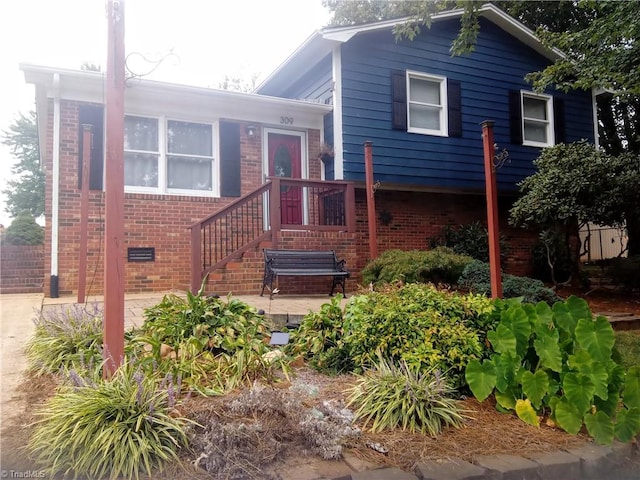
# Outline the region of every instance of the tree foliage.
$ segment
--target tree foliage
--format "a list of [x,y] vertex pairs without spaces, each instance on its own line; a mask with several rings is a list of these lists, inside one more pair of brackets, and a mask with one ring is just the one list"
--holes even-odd
[[628,246],[630,255],[640,253],[640,171],[640,155],[630,153],[614,156],[598,150],[593,146],[584,141],[571,144],[561,144],[544,149],[540,157],[534,162],[538,170],[520,183],[520,190],[523,195],[512,205],[510,222],[515,225],[550,228],[557,224],[567,227],[578,227],[588,222],[593,222],[608,225],[627,225],[629,241]]
[[22,212],[14,219],[9,227],[5,231],[3,238],[3,242],[10,245],[39,245],[43,243],[44,239],[44,231],[42,227],[36,223],[34,218],[27,212]]
[[2,135],[2,143],[10,148],[13,155],[17,160],[11,170],[12,178],[7,183],[8,188],[3,191],[7,199],[6,211],[15,217],[22,212],[28,212],[36,218],[44,214],[45,176],[40,168],[37,125],[35,112],[31,111],[26,115],[21,113]]

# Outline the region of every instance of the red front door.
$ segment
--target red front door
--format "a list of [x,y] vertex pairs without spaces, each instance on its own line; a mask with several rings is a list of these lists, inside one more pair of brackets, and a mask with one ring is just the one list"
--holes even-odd
[[[269,168],[269,176],[274,176],[294,178],[301,178],[301,136],[283,134],[269,133],[268,138]],[[302,191],[301,187],[282,186],[280,194],[281,200],[281,225],[298,225],[302,224]]]

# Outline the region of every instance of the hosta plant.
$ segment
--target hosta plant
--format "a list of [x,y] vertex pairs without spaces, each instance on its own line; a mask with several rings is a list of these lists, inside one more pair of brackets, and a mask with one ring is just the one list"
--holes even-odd
[[62,368],[83,368],[101,364],[102,360],[102,327],[103,313],[95,304],[91,306],[79,305],[70,306],[66,305],[49,311],[43,311],[38,317],[34,319],[35,329],[33,336],[27,341],[26,352],[30,370],[40,373],[56,373]]
[[[282,369],[286,376],[289,365],[288,357],[280,356],[269,357],[270,347],[267,341],[271,326],[268,320],[253,307],[229,296],[225,299],[205,296],[202,289],[195,295],[188,292],[185,299],[176,295],[166,295],[160,303],[145,310],[145,320],[137,336],[130,341],[135,351],[144,356],[142,366],[149,375],[156,372],[173,374],[174,378],[181,377],[183,387],[207,395],[218,395],[243,383],[249,383],[258,378],[267,381],[276,381],[276,371]],[[162,352],[170,352],[169,357]]]
[[610,444],[614,438],[624,442],[629,441],[640,432],[640,367],[634,366],[627,371],[613,360],[615,337],[607,318],[600,316],[594,319],[586,302],[576,297],[571,297],[565,302],[556,302],[552,308],[545,303],[513,305],[503,312],[495,330],[487,332],[494,353],[485,361],[471,360],[467,366],[465,376],[471,390],[478,400],[483,401],[493,392],[499,409],[514,412],[524,421],[537,427],[541,416],[548,414],[552,421],[569,433],[575,434],[585,426],[590,435],[600,444]]
[[30,452],[42,467],[44,472],[52,477],[65,476],[76,478],[139,478],[140,472],[151,476],[153,469],[161,469],[166,462],[176,460],[178,450],[187,445],[186,426],[189,421],[174,415],[176,388],[169,377],[160,385],[153,379],[143,375],[133,362],[125,362],[109,380],[81,378],[75,371],[70,371],[70,381],[62,385],[54,395],[37,413],[39,418],[28,446]]
[[409,367],[404,361],[396,365],[380,357],[375,366],[361,375],[355,386],[350,389],[349,404],[356,406],[355,417],[364,421],[364,427],[373,432],[399,427],[405,430],[436,436],[447,426],[459,427],[464,419],[456,401],[452,397],[454,390],[437,370],[430,369],[422,370]]

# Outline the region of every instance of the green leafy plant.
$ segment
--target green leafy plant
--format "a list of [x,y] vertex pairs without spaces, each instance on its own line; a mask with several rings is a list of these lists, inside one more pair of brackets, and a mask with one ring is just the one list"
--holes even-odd
[[27,447],[49,476],[86,476],[93,478],[107,477],[114,479],[121,476],[138,479],[141,472],[151,476],[153,469],[161,469],[168,460],[177,460],[177,451],[188,444],[185,429],[189,421],[174,414],[176,388],[169,378],[159,387],[154,378],[143,375],[133,362],[125,362],[109,380],[81,378],[75,371],[70,372],[70,381],[62,385],[56,393],[36,414],[40,417]]
[[584,425],[598,443],[610,444],[614,437],[623,442],[629,441],[640,432],[640,368],[635,366],[626,371],[613,360],[614,333],[607,319],[601,316],[594,319],[586,302],[576,297],[571,297],[565,302],[558,302],[551,308],[546,303],[514,305],[502,312],[499,325],[487,335],[494,352],[490,359],[470,361],[465,372],[465,377],[475,397],[481,402],[493,392],[499,409],[506,411],[515,411],[519,418],[532,425],[539,425],[539,417],[546,414],[567,432],[576,434]]
[[[485,262],[489,262],[489,255],[488,232],[486,227],[479,222],[475,222],[468,224],[460,225],[456,227],[449,225],[444,226],[439,237],[429,239],[430,248],[434,248],[441,246],[451,248],[455,253],[467,255],[477,260]],[[505,261],[508,251],[508,247],[506,239],[503,235],[499,237],[501,261]]]
[[464,419],[456,401],[450,397],[455,390],[448,385],[446,379],[435,369],[422,370],[409,367],[403,360],[397,365],[380,357],[372,369],[366,371],[352,388],[349,395],[349,405],[357,405],[355,417],[365,421],[365,427],[374,432],[397,427],[414,432],[418,432],[436,437],[446,426],[459,427]]
[[[257,378],[269,381],[276,381],[276,371],[281,370],[287,374],[289,360],[285,355],[268,356],[272,350],[267,341],[270,334],[271,323],[251,306],[230,296],[225,299],[205,296],[202,290],[197,294],[187,293],[186,299],[172,294],[164,297],[161,302],[145,311],[145,321],[134,340],[137,344],[136,353],[147,348],[147,355],[143,366],[150,375],[155,370],[181,377],[185,388],[190,388],[206,395],[221,394],[243,382],[250,382]],[[170,356],[163,356],[163,351],[170,351]]]
[[401,287],[389,287],[381,291],[351,297],[342,311],[337,302],[324,308],[316,314],[310,314],[303,320],[301,330],[292,336],[289,352],[307,352],[306,356],[316,368],[326,371],[360,371],[373,365],[376,360],[375,352],[380,351],[383,356],[397,362],[404,361],[413,368],[437,368],[451,378],[455,385],[463,384],[462,371],[471,358],[482,358],[486,354],[485,339],[486,333],[499,319],[499,312],[506,304],[497,304],[483,296],[470,294],[462,296],[424,284],[407,284]]
[[289,344],[286,352],[293,356],[303,355],[316,369],[329,373],[340,373],[352,371],[355,366],[342,339],[344,332],[343,324],[344,320],[341,304],[342,297],[339,293],[328,303],[323,304],[318,312],[310,312],[303,319],[299,327],[291,331]]
[[[522,277],[508,274],[502,274],[502,285],[504,298],[513,298],[522,297],[523,302],[530,303],[536,303],[540,301],[544,301],[551,304],[561,299],[552,289],[545,287],[541,281],[526,277]],[[490,269],[489,263],[481,262],[476,260],[468,264],[464,269],[458,281],[458,285],[461,287],[477,293],[487,295],[491,294]]]
[[364,282],[379,285],[400,281],[407,283],[424,282],[455,284],[467,264],[473,260],[470,256],[458,254],[446,247],[438,247],[432,250],[424,251],[414,250],[410,251],[392,250],[386,251],[367,264],[362,272]]
[[38,317],[34,319],[35,329],[33,336],[27,341],[26,352],[30,370],[40,374],[47,373],[56,373],[62,368],[82,368],[100,365],[102,361],[102,311],[95,304],[89,308],[82,305],[65,306],[49,311],[42,312]]

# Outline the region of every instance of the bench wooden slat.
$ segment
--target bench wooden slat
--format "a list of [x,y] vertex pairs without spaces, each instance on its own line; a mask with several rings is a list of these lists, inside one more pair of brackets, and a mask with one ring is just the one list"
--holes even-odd
[[277,280],[278,275],[301,276],[333,276],[333,283],[330,295],[333,295],[336,286],[341,285],[344,296],[346,296],[345,282],[351,274],[344,268],[345,260],[338,260],[334,250],[323,251],[311,250],[288,250],[264,249],[265,267],[261,296],[262,296],[267,285],[273,293],[273,282]]

